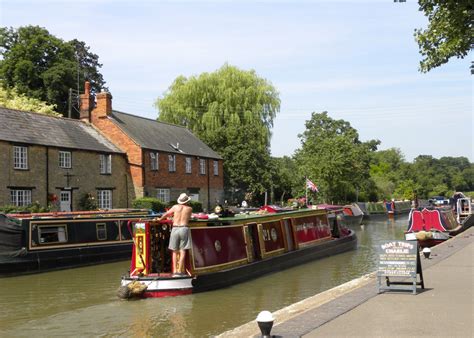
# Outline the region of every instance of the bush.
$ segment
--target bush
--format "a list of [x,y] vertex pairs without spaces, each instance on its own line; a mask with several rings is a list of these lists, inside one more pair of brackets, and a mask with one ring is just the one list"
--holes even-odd
[[34,213],[47,212],[51,211],[51,207],[44,207],[39,204],[39,202],[35,202],[27,206],[20,206],[22,207],[12,205],[8,205],[0,207],[0,213],[18,213],[25,212]]
[[166,205],[162,202],[156,198],[148,197],[145,197],[136,199],[132,202],[132,206],[133,208],[142,209],[150,209],[154,211],[155,212],[163,212],[165,209]]
[[92,194],[90,193],[85,193],[81,198],[79,202],[79,207],[80,205],[81,210],[85,211],[94,210],[98,210],[98,206],[96,201]]
[[[191,200],[187,203],[191,208],[192,206],[192,211],[196,213],[201,212],[203,211],[202,204],[201,202]],[[175,201],[171,201],[166,204],[166,208],[168,209],[177,203]]]

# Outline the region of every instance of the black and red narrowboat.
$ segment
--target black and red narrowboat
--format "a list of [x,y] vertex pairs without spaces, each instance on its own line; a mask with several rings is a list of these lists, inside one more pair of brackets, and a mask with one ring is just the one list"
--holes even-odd
[[167,249],[172,221],[130,221],[134,244],[130,271],[128,275],[122,277],[119,297],[128,298],[130,293],[120,291],[131,289],[138,285],[138,294],[143,297],[160,297],[182,295],[225,287],[272,272],[281,270],[316,259],[356,249],[357,241],[354,231],[340,225],[336,216],[328,218],[329,210],[323,210],[301,209],[303,210],[263,214],[247,214],[224,218],[196,219],[189,223],[192,245],[186,257],[185,275],[175,277],[171,255]]
[[103,263],[129,259],[131,255],[132,243],[132,238],[127,226],[128,221],[132,219],[138,219],[149,216],[147,210],[116,209],[116,210],[47,213],[0,214],[0,277],[14,276]]

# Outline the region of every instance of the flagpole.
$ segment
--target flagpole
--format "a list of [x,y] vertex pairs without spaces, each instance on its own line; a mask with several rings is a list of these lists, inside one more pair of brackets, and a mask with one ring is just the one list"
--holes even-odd
[[305,199],[306,207],[308,207],[308,185],[306,179],[307,181],[307,177],[305,175]]

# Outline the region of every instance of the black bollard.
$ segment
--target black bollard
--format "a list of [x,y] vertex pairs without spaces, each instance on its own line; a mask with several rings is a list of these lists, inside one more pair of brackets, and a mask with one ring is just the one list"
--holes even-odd
[[260,312],[256,319],[262,335],[262,338],[271,338],[271,331],[274,321],[274,319],[272,315],[269,311],[263,311],[261,312]]

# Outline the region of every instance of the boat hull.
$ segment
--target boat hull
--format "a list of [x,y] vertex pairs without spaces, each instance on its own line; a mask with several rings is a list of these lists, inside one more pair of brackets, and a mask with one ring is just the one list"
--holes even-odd
[[131,256],[132,242],[112,244],[106,246],[82,247],[36,252],[29,252],[24,256],[13,257],[4,255],[0,255],[0,277],[10,277],[58,270],[120,261],[130,259]]

